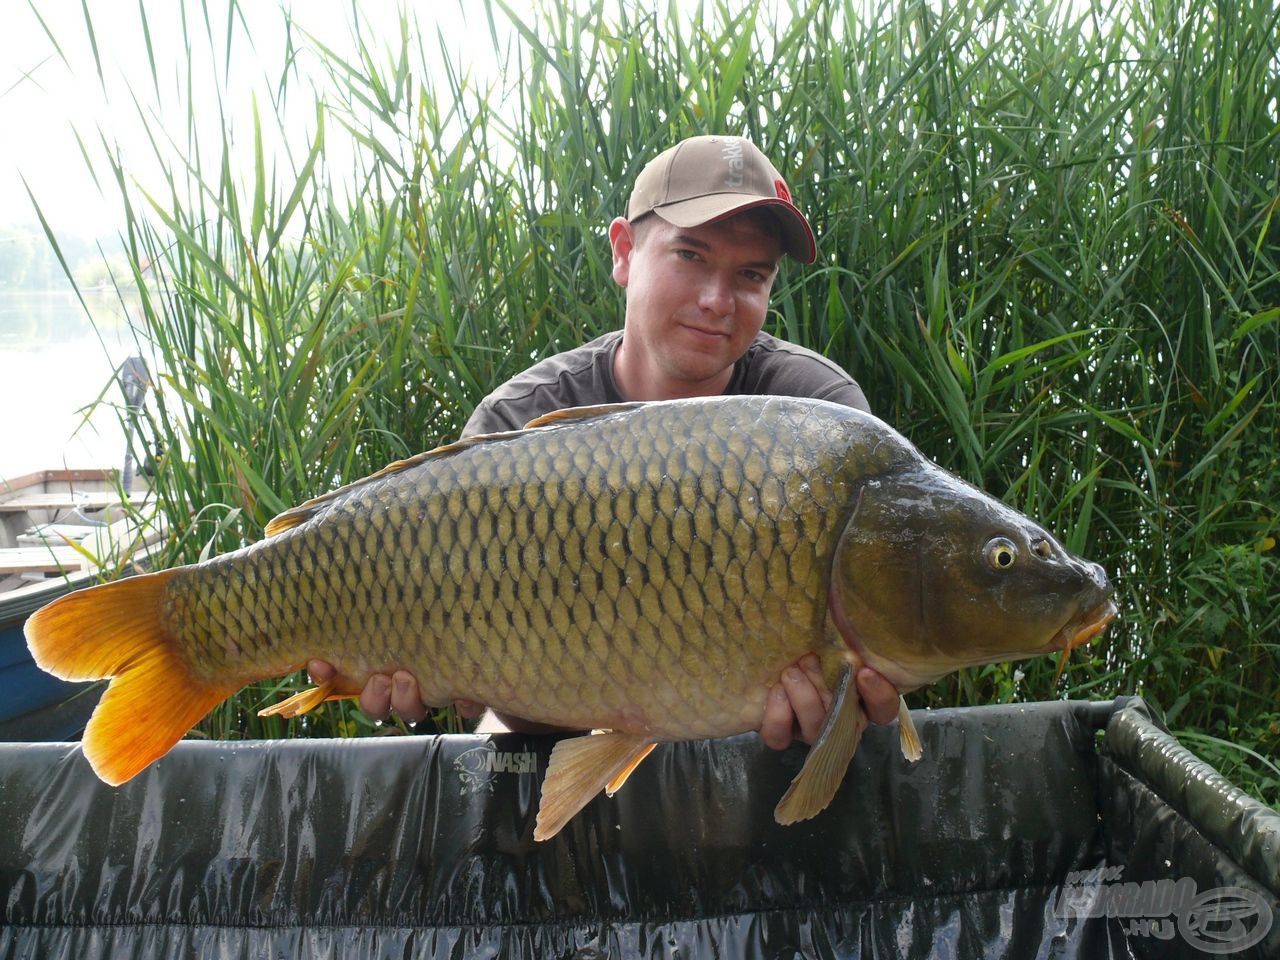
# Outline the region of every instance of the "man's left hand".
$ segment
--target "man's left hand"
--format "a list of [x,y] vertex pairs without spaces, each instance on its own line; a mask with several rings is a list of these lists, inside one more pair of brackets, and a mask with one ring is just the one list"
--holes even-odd
[[[832,695],[827,686],[816,654],[807,654],[783,672],[780,682],[770,691],[760,729],[761,740],[772,749],[785,750],[796,736],[811,746],[817,738],[832,704]],[[898,690],[873,669],[862,667],[856,676],[857,691],[869,720],[878,724],[888,723],[898,716]]]

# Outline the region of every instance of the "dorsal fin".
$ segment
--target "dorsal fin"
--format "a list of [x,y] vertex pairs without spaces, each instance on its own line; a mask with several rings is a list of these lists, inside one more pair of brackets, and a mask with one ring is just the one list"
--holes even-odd
[[644,402],[625,402],[619,403],[565,408],[536,418],[528,423],[523,430],[474,435],[389,464],[373,474],[347,484],[307,501],[276,516],[265,527],[265,536],[272,537],[305,523],[319,512],[322,507],[360,486],[413,468],[428,460],[448,456],[474,445],[515,437],[527,431],[554,424],[588,419],[612,413],[622,412],[644,406]]
[[538,417],[526,423],[525,429],[536,429],[550,425],[572,421],[590,419],[600,416],[632,410],[644,406],[644,401],[624,402],[573,407],[560,409]]
[[322,507],[360,486],[409,470],[428,460],[447,457],[471,446],[517,436],[524,431],[509,431],[498,433],[474,435],[440,446],[405,459],[393,462],[372,474],[311,499],[276,516],[265,527],[265,536],[272,537],[302,524],[317,514]]

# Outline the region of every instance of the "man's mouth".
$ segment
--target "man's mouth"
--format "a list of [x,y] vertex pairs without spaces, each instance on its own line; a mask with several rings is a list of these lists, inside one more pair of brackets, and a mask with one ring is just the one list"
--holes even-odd
[[730,332],[707,328],[686,323],[680,325],[686,330],[700,337],[711,339],[728,339]]

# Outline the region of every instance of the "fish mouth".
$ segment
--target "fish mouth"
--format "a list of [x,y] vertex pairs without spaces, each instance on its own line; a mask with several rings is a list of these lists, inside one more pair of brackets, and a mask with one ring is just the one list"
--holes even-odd
[[1107,599],[1067,622],[1047,645],[1048,650],[1061,649],[1062,655],[1054,681],[1056,685],[1064,669],[1071,651],[1080,646],[1088,643],[1098,636],[1118,614],[1118,609],[1112,597]]

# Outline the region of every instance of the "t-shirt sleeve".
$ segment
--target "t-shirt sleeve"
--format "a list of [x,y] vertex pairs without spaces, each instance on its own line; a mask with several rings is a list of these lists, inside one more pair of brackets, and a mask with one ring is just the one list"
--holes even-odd
[[485,398],[476,408],[461,432],[461,437],[502,432],[521,429],[524,422],[516,423],[510,418],[508,408],[502,404],[496,403],[490,398]]
[[826,400],[854,408],[870,414],[872,412],[863,390],[856,382],[851,379],[847,381],[837,381],[825,392],[814,397],[818,399]]
[[834,361],[807,348],[761,333],[744,359],[742,381],[732,385],[731,392],[747,394],[766,394],[817,399],[840,404],[868,413],[872,412],[863,390],[850,374]]
[[509,380],[482,400],[463,429],[462,436],[520,430],[531,420],[563,408],[621,401],[607,373],[612,344],[619,335],[607,334],[583,346],[547,358]]
[[868,413],[872,412],[863,391],[851,375],[836,363],[810,350],[779,341],[779,347],[763,354],[757,359],[753,382],[749,382],[746,392],[813,398],[845,405]]

